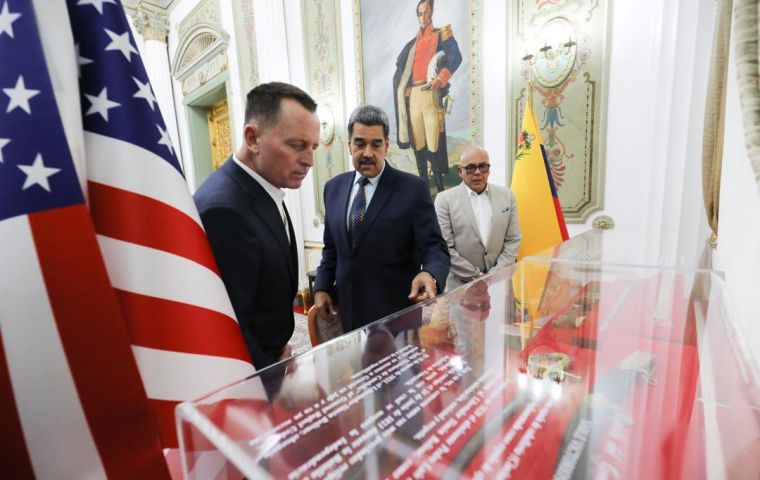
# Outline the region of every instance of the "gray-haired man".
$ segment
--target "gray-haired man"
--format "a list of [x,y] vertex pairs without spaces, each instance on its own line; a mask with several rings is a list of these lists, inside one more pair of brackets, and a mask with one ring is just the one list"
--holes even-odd
[[357,328],[423,300],[430,298],[443,291],[450,264],[449,253],[440,231],[426,182],[418,177],[395,169],[385,162],[388,145],[389,126],[386,114],[377,107],[366,105],[357,108],[351,115],[348,127],[350,152],[355,171],[340,174],[325,185],[324,198],[326,207],[323,255],[314,286],[316,306],[324,318],[336,312],[336,292],[344,331]]

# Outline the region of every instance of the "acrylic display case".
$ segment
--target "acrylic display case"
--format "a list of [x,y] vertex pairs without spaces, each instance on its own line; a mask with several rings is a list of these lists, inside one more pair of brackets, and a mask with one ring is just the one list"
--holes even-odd
[[553,252],[562,258],[528,258],[515,265],[336,339],[200,399],[179,405],[177,413],[186,478],[445,478],[499,479],[504,478],[658,478],[758,478],[760,474],[760,392],[757,372],[732,321],[721,277],[714,272],[620,265],[601,262],[600,236],[584,235]]

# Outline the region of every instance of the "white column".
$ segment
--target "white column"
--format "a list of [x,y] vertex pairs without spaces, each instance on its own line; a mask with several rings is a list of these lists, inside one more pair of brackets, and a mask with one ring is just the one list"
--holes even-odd
[[132,15],[133,24],[138,33],[143,37],[140,53],[157,102],[176,152],[181,164],[180,144],[177,129],[177,120],[174,103],[167,42],[167,38],[169,30],[169,23],[167,15],[151,11],[141,5],[139,5]]

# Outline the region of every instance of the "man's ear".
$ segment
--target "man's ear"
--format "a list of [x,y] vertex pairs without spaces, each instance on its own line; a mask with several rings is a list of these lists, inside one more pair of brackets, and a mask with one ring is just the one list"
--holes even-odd
[[254,153],[258,153],[259,148],[258,144],[258,140],[260,135],[260,128],[254,123],[247,123],[244,127],[244,137],[247,147],[251,149]]

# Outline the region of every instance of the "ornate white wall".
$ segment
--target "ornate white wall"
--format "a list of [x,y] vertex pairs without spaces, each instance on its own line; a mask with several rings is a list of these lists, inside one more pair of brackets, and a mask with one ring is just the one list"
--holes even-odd
[[[631,260],[685,265],[694,263],[706,231],[701,212],[699,160],[701,148],[701,129],[715,4],[713,0],[678,0],[669,2],[642,0],[638,2],[614,1],[612,7],[612,20],[605,183],[605,208],[601,213],[612,216],[618,229],[632,239]],[[490,153],[493,166],[491,181],[507,185],[511,178],[506,162],[508,147],[506,143],[508,101],[507,48],[507,4],[499,0],[483,0],[482,42],[484,109],[484,146]],[[352,109],[356,102],[355,56],[353,43],[352,0],[341,0],[344,72],[347,109]],[[569,225],[570,235],[578,234],[590,228],[595,213],[585,225]],[[306,225],[306,239],[318,241],[322,231]],[[308,206],[304,206],[304,212],[309,219]]]
[[[712,0],[662,2],[657,0],[644,0],[637,2],[616,1],[612,8],[611,46],[607,132],[604,214],[610,215],[631,242],[630,261],[673,265],[695,264],[698,250],[706,234],[702,211],[700,177],[701,135],[712,26],[715,7]],[[570,226],[571,235],[589,228],[590,223]]]
[[[593,215],[586,224],[568,225],[571,236],[591,228],[591,221],[599,214],[610,215],[631,244],[626,261],[670,265],[695,265],[707,234],[701,199],[701,131],[715,8],[713,0],[678,0],[667,2],[656,0],[642,0],[637,2],[614,1],[612,7],[611,42],[605,182],[605,206],[603,211]],[[483,0],[483,32],[488,41],[482,41],[484,109],[484,147],[490,151],[493,167],[492,182],[506,185],[512,179],[506,165],[508,108],[507,7],[505,1]],[[356,88],[352,0],[341,0],[344,76],[347,113],[356,106]],[[311,182],[302,187],[305,239],[318,244],[323,231],[309,222],[313,215]],[[286,8],[286,16],[295,12],[296,8]]]
[[[178,127],[179,147],[184,154],[183,163],[185,172],[185,176],[192,192],[197,188],[194,172],[192,167],[191,150],[187,125],[187,120],[182,102],[182,93],[180,84],[172,79],[172,83],[174,91],[173,103],[177,118]],[[168,37],[168,42],[169,58],[173,59],[179,44],[178,32],[177,30],[180,20],[186,16],[199,2],[199,0],[183,0],[177,4],[170,14],[170,29]]]
[[[627,261],[671,265],[695,265],[707,234],[701,198],[701,132],[715,8],[715,0],[643,0],[632,2],[616,0],[612,5],[609,91],[607,123],[604,214],[614,217],[617,230],[631,242]],[[726,142],[720,240],[716,267],[724,270],[740,316],[745,319],[759,316],[760,297],[748,293],[760,276],[760,214],[760,200],[750,180],[749,165],[742,148],[737,99],[730,97],[727,133],[737,138]],[[503,0],[482,0],[484,41],[482,41],[484,109],[483,140],[492,157],[494,183],[507,184],[511,178],[506,165],[507,97],[508,87],[507,64],[507,6]],[[284,80],[305,88],[304,47],[300,1],[255,0],[256,33],[261,81]],[[340,0],[345,104],[345,116],[357,105],[352,0]],[[315,215],[312,179],[308,176],[301,190],[288,193],[288,207],[300,225],[296,234],[310,246],[321,243],[322,228],[311,223]],[[170,57],[177,45],[176,24],[193,9],[199,0],[185,0],[178,3],[171,13]],[[237,146],[245,92],[239,92],[238,75],[232,75],[233,98],[241,100],[230,106],[236,120],[233,126]],[[189,151],[180,96],[174,85],[183,151]],[[222,19],[224,29],[233,34],[234,23],[228,12]],[[590,221],[584,225],[569,225],[571,235],[590,229]],[[237,69],[233,44],[230,54],[230,71]],[[219,0],[223,11],[230,12],[231,0]]]

